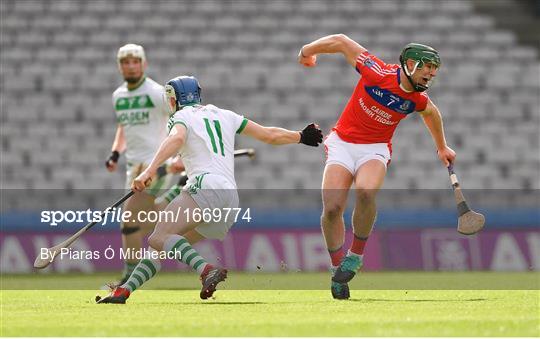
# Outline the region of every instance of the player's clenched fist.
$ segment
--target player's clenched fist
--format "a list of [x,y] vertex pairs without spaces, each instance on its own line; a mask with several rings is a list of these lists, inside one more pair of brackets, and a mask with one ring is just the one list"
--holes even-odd
[[307,55],[304,50],[304,47],[302,47],[299,52],[298,57],[298,62],[303,65],[307,67],[314,67],[316,64],[316,56],[314,55]]
[[447,167],[452,163],[454,162],[456,157],[456,153],[454,150],[447,146],[445,146],[445,147],[437,151],[438,156],[441,162]]
[[136,177],[132,183],[131,188],[134,191],[142,192],[143,190],[151,184],[153,175],[147,170],[144,170],[140,175]]
[[107,169],[109,172],[113,172],[116,171],[117,167],[118,160],[120,156],[120,153],[117,151],[112,151],[111,154],[107,160],[106,159],[105,165]]
[[319,127],[319,126],[314,123],[312,123],[308,125],[300,132],[300,143],[302,143],[311,146],[318,147],[318,145],[322,142],[323,138],[322,132]]

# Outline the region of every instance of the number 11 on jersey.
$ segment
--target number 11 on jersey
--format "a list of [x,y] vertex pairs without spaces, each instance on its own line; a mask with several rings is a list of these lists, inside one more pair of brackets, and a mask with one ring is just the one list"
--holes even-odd
[[[210,122],[207,118],[204,118],[206,129],[210,139],[214,153],[219,154],[214,135]],[[217,120],[213,120],[215,131],[218,138],[220,148],[222,157],[223,156],[225,156],[224,151],[224,146],[222,137],[221,126],[219,121]]]

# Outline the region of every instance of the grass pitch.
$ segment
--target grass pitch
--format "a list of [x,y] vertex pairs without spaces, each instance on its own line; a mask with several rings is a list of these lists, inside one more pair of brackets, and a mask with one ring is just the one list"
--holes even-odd
[[[205,301],[199,300],[198,282],[194,274],[159,274],[145,289],[134,292],[126,305],[96,305],[93,298],[97,294],[105,295],[105,291],[65,289],[67,285],[80,286],[107,281],[110,275],[97,275],[3,276],[1,300],[1,336],[8,336],[536,336],[540,335],[539,295],[538,288],[527,290],[407,290],[353,289],[362,282],[352,284],[351,299],[347,301],[336,301],[331,298],[329,290],[314,289],[309,291],[301,286],[329,285],[329,274],[282,274],[278,275],[244,274],[232,272],[230,279],[215,293],[215,299]],[[395,279],[418,281],[432,280],[434,276],[446,281],[450,279],[468,280],[472,283],[483,279],[538,282],[538,276],[532,273],[514,275],[491,273],[363,273],[356,279],[395,287]],[[37,280],[44,281],[63,289],[24,290],[25,286],[36,285]],[[255,290],[250,287],[259,285],[265,290]],[[273,284],[268,283],[268,279],[281,282]],[[273,285],[282,289],[268,289]],[[246,289],[236,289],[243,284]]]

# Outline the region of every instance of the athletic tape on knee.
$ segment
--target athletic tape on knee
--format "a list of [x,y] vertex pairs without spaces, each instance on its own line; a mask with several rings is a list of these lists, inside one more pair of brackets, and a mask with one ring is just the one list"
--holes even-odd
[[121,232],[123,235],[127,235],[135,233],[139,231],[140,229],[140,227],[138,226],[124,226],[123,228],[122,226]]

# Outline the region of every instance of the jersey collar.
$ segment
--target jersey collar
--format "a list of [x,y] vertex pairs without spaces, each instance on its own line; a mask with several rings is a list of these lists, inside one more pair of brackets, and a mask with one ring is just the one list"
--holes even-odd
[[400,89],[406,93],[412,93],[415,91],[409,91],[404,88],[401,83],[400,76],[400,74],[401,68],[398,68],[396,73],[397,77],[397,81],[400,88]]
[[139,84],[134,88],[130,89],[127,86],[127,81],[126,84],[126,88],[131,92],[136,90],[142,86],[146,80],[146,76],[144,74],[143,77]]

